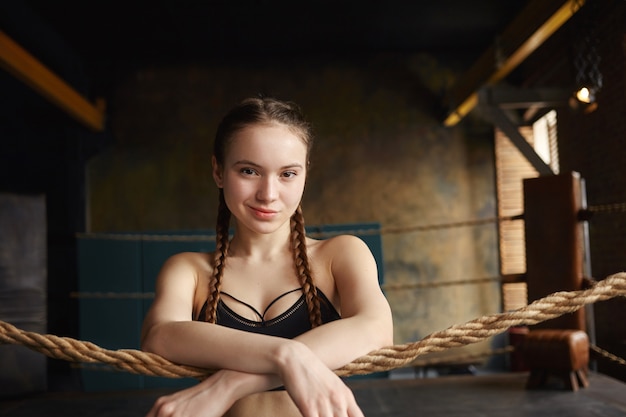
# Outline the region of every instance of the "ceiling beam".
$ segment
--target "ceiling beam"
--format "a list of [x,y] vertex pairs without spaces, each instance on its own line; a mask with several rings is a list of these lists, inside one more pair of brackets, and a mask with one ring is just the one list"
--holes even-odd
[[444,125],[449,127],[455,125],[467,115],[478,103],[478,92],[484,85],[493,85],[502,80],[538,48],[577,12],[584,3],[584,0],[533,0],[528,4],[503,32],[497,40],[497,44],[488,48],[474,64],[458,81],[452,88],[447,100],[447,105],[453,109],[444,120]]
[[482,88],[479,92],[479,105],[484,103],[497,106],[503,109],[525,109],[531,107],[558,107],[567,105],[568,101],[573,95],[573,91],[560,88],[541,88],[529,89],[517,88],[506,86],[493,86]]
[[505,109],[511,109],[525,107],[552,105],[556,107],[562,105],[567,102],[567,95],[561,90],[515,90],[507,88],[485,87],[478,92],[479,104],[483,114],[497,127],[503,132],[540,175],[555,175],[554,171],[537,153],[533,147],[521,134],[517,125],[507,116]]
[[104,101],[100,100],[95,105],[90,102],[54,73],[4,33],[0,30],[0,67],[26,84],[82,124],[94,131],[99,132],[104,130],[105,120]]

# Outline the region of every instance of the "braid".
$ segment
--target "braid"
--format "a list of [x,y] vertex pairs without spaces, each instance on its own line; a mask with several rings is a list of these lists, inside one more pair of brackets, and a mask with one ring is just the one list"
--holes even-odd
[[312,327],[314,328],[322,324],[320,305],[320,300],[314,283],[309,264],[306,247],[306,240],[303,216],[301,206],[299,206],[291,219],[291,230],[293,254],[296,272],[303,289],[309,313],[309,317]]
[[210,323],[216,323],[217,319],[217,305],[219,300],[223,273],[225,265],[225,261],[229,246],[229,230],[231,214],[224,200],[223,189],[219,190],[219,202],[216,229],[216,248],[214,260],[213,276],[209,284],[209,292],[207,300],[207,307],[205,315],[205,320]]

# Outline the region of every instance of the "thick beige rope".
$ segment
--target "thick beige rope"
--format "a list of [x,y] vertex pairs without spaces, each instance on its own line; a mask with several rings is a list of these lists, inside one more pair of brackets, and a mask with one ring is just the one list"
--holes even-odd
[[426,353],[441,351],[446,349],[475,343],[494,335],[501,333],[513,326],[526,325],[532,325],[576,311],[584,305],[606,300],[619,296],[626,296],[626,272],[621,272],[612,275],[584,291],[557,292],[536,301],[527,306],[514,311],[484,316],[460,325],[454,325],[445,330],[433,333],[421,340],[416,342],[384,348],[356,360],[337,371],[339,375],[363,374],[401,367],[413,361],[416,357]]
[[[626,272],[620,272],[607,277],[587,290],[554,293],[515,311],[484,316],[473,320],[432,334],[419,341],[380,349],[358,359],[336,371],[338,375],[345,376],[385,371],[408,365],[421,355],[475,343],[502,332],[513,326],[536,324],[577,310],[584,305],[606,300],[619,296],[626,296]],[[0,343],[9,344],[20,344],[53,358],[76,362],[91,363],[104,363],[124,371],[138,374],[176,378],[182,377],[205,378],[215,371],[210,370],[177,365],[159,356],[136,350],[125,349],[114,351],[104,349],[92,343],[68,338],[23,331],[7,323],[0,321]]]

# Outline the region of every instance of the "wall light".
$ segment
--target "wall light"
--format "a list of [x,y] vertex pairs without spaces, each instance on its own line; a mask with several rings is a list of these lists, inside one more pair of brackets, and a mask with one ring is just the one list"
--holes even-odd
[[575,95],[578,100],[583,103],[587,103],[587,104],[595,102],[595,88],[581,87],[580,89],[576,91]]
[[598,103],[596,100],[596,89],[592,87],[581,87],[575,92],[571,96],[569,100],[569,105],[572,110],[579,111],[583,112],[584,114],[588,114],[593,112],[598,109]]

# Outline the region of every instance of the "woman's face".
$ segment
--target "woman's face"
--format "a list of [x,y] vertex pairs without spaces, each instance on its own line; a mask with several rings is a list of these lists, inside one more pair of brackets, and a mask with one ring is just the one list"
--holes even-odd
[[307,148],[304,142],[284,125],[274,123],[249,126],[237,132],[231,140],[226,152],[223,166],[218,166],[213,159],[213,174],[218,187],[223,188],[225,201],[232,214],[237,220],[238,228],[245,227],[257,233],[271,233],[287,223],[297,208],[301,200],[305,185],[307,161]]

